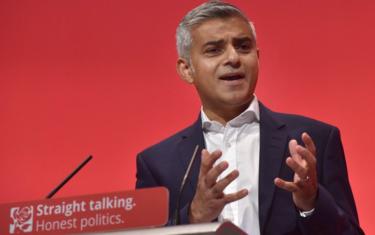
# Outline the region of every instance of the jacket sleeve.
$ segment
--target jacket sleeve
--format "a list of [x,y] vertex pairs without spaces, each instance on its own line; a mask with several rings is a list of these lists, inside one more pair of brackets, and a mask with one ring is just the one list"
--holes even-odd
[[[136,169],[137,167],[136,178],[136,189],[143,188],[160,186],[156,179],[153,175],[152,172],[147,164],[147,163],[143,158],[142,154],[138,154],[137,156]],[[182,206],[179,213],[180,219],[180,224],[188,224],[189,222],[188,215],[190,204],[190,203],[187,204]],[[170,212],[175,210],[173,209],[175,208],[169,208],[169,213],[170,211],[168,218],[167,226],[174,225],[173,222],[173,213]],[[174,199],[170,197],[170,200],[174,201]]]
[[136,189],[143,188],[151,187],[155,187],[159,186],[153,176],[146,163],[143,159],[143,156],[140,154],[137,155],[136,164]]
[[359,225],[357,213],[353,197],[348,178],[347,170],[344,153],[342,145],[339,131],[337,128],[333,127],[330,132],[324,153],[318,156],[321,158],[319,162],[320,174],[319,178],[318,195],[315,207],[315,211],[312,215],[305,218],[299,216],[299,226],[302,232],[307,235],[318,234],[355,235],[360,234],[364,234]]

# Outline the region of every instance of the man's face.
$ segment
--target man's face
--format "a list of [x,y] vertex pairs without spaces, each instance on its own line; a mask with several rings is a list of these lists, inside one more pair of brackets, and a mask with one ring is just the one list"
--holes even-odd
[[238,16],[224,19],[213,19],[206,21],[192,29],[191,33],[192,37],[192,44],[190,54],[191,59],[190,63],[186,63],[187,76],[182,76],[184,80],[194,84],[199,94],[204,108],[230,108],[242,106],[250,102],[256,85],[258,74],[258,51],[254,36],[250,30],[248,22]]

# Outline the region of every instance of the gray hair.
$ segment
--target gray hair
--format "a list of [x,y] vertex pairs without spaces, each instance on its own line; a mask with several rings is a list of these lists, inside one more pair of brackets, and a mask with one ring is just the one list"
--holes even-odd
[[242,18],[248,22],[253,35],[256,41],[256,35],[255,28],[252,22],[250,22],[244,13],[240,9],[233,5],[217,0],[213,0],[202,4],[189,12],[185,16],[181,21],[178,26],[176,32],[176,43],[178,55],[178,57],[186,59],[189,63],[190,59],[190,50],[192,42],[191,31],[193,27],[202,23],[210,19],[219,18],[227,18],[236,16]]

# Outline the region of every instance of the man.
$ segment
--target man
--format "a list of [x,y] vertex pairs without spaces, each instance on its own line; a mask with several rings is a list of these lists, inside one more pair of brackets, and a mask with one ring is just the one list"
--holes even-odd
[[[196,87],[202,103],[201,114],[196,122],[191,126],[140,153],[137,158],[137,188],[160,186],[166,186],[170,192],[170,219],[177,208],[180,223],[200,223],[218,220],[230,220],[251,235],[270,234],[363,234],[358,224],[357,214],[348,179],[345,160],[338,129],[332,126],[304,117],[272,112],[259,102],[254,93],[258,76],[258,61],[259,55],[254,27],[240,10],[232,5],[218,1],[210,1],[190,11],[183,19],[177,29],[177,47],[179,55],[176,69],[183,80]],[[179,198],[181,182],[196,146],[200,147],[200,154],[192,166],[192,171],[185,189]],[[175,205],[180,199],[181,207]]]

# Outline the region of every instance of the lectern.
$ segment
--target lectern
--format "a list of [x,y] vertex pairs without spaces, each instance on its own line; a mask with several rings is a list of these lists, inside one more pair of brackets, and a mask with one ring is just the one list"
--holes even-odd
[[200,224],[182,225],[166,227],[159,228],[141,229],[134,230],[116,231],[112,232],[90,233],[93,235],[97,234],[103,235],[101,234],[116,235],[246,235],[246,233],[236,226],[227,220],[226,222],[204,223]]
[[48,199],[35,201],[19,202],[0,205],[0,234],[8,235],[27,234],[70,234],[85,233],[98,234],[151,235],[155,234],[166,235],[196,235],[203,234],[207,235],[212,234],[227,235],[242,235],[247,234],[230,222],[186,225],[163,227],[167,222],[168,218],[168,189],[161,187],[150,188],[135,190],[78,196],[72,197]]

